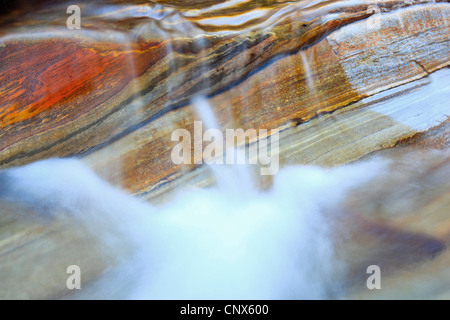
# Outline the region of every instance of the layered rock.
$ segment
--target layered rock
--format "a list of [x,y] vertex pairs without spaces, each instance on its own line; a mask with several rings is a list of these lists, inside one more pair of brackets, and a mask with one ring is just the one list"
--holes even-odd
[[[342,108],[371,95],[425,77],[430,73],[448,65],[449,44],[448,39],[448,3],[423,3],[396,1],[378,1],[375,11],[373,3],[336,2],[315,4],[310,2],[286,3],[277,1],[251,11],[256,2],[249,7],[220,5],[196,9],[178,3],[149,6],[142,4],[108,7],[104,15],[98,15],[99,6],[85,4],[82,8],[82,30],[69,30],[60,24],[67,16],[62,5],[42,12],[38,19],[26,24],[9,19],[2,28],[2,80],[4,91],[2,97],[0,161],[3,168],[51,157],[82,156],[108,178],[136,194],[146,194],[183,174],[183,168],[173,164],[169,155],[174,144],[170,140],[171,131],[177,128],[191,128],[195,117],[188,100],[199,92],[208,96],[222,128],[282,128],[299,125],[322,114]],[[405,134],[380,140],[376,144],[389,146],[416,133],[414,129]],[[375,149],[357,150],[351,161]],[[363,109],[364,103],[360,102],[357,109]],[[329,164],[343,162],[330,160]]]
[[[101,4],[82,3],[81,30],[66,29],[67,5],[50,3],[27,13],[18,8],[1,17],[0,35],[0,168],[5,169],[52,157],[79,157],[104,178],[143,199],[162,200],[178,185],[210,185],[214,181],[208,167],[200,165],[176,166],[171,159],[173,130],[183,128],[193,132],[194,121],[200,118],[190,100],[198,94],[206,95],[221,128],[276,129],[280,134],[280,160],[282,165],[298,164],[339,165],[366,158],[379,151],[403,153],[408,148],[421,149],[425,156],[413,158],[424,165],[420,176],[410,172],[401,174],[392,181],[383,180],[367,186],[360,194],[348,200],[348,207],[366,217],[375,218],[399,233],[387,240],[387,246],[400,240],[399,250],[406,248],[402,232],[418,234],[421,244],[436,241],[443,246],[448,245],[448,158],[429,152],[429,148],[447,149],[449,144],[448,124],[450,89],[446,85],[450,80],[450,4],[446,1],[246,1],[203,1],[105,2]],[[13,214],[24,210],[2,202],[2,224],[0,246],[0,277],[6,280],[10,268],[23,265],[4,287],[13,288],[18,279],[34,270],[30,263],[42,249],[57,253],[59,263],[47,267],[60,270],[74,259],[60,247],[73,248],[75,253],[89,248],[90,234],[78,233],[69,227],[73,220],[54,221],[50,224],[18,218]],[[89,265],[85,281],[93,281],[113,258],[108,256],[97,264],[88,264],[103,248],[90,248],[80,263]],[[57,284],[45,281],[43,291],[23,292],[23,298],[35,297],[46,298],[57,296],[66,274],[58,274]],[[436,269],[443,279],[447,278],[448,253],[447,249],[435,262],[421,266],[421,273]],[[404,187],[407,182],[430,192],[407,197],[408,207],[397,200],[412,191]],[[376,298],[357,287],[351,297]],[[430,291],[436,298],[449,293],[434,286]],[[415,256],[414,265],[430,258],[427,253]],[[404,277],[388,278],[393,287]],[[406,294],[391,289],[389,295]],[[261,185],[271,185],[268,177]],[[39,270],[33,279],[40,279]]]

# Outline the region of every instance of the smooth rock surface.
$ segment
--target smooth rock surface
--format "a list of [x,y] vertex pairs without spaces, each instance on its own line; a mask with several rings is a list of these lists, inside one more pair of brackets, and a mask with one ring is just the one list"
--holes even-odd
[[[9,16],[2,27],[2,81],[4,90],[1,100],[0,164],[4,168],[50,157],[82,156],[104,177],[135,194],[149,194],[172,180],[177,179],[193,167],[184,168],[174,165],[169,156],[174,144],[170,140],[171,132],[178,127],[192,130],[193,120],[198,119],[188,102],[197,93],[207,94],[222,128],[260,128],[271,129],[302,124],[319,115],[347,106],[368,96],[424,77],[449,64],[449,5],[447,1],[422,2],[376,1],[381,13],[373,16],[368,3],[351,1],[321,2],[252,2],[251,6],[225,2],[211,7],[209,2],[196,9],[185,3],[163,3],[159,4],[115,4],[100,11],[100,5],[83,3],[82,30],[67,30],[61,22],[65,7],[61,4],[39,11],[38,18],[27,23]],[[390,145],[407,137],[393,134]],[[379,17],[381,26],[373,27]],[[375,150],[358,151],[363,155]],[[440,113],[449,114],[445,107]],[[336,158],[335,164],[343,163]]]
[[[175,1],[110,1],[97,3],[81,1],[82,29],[68,31],[66,24],[68,3],[47,2],[14,8],[0,15],[0,169],[8,170],[43,159],[58,157],[78,157],[103,178],[139,198],[154,202],[168,202],[184,187],[205,187],[214,184],[214,174],[206,165],[175,165],[171,159],[173,129],[183,128],[193,132],[194,121],[201,118],[190,100],[198,94],[206,96],[221,129],[276,129],[280,135],[279,157],[282,166],[311,164],[332,167],[380,156],[393,160],[387,172],[354,192],[327,214],[334,219],[342,213],[346,219],[336,224],[336,234],[345,233],[336,242],[352,266],[339,283],[345,289],[333,298],[449,298],[450,191],[448,162],[450,99],[450,1]],[[108,226],[95,231],[49,196],[32,202],[28,197],[11,201],[5,197],[19,182],[6,180],[4,171],[0,174],[0,298],[123,298],[135,283],[122,286],[109,286],[101,279],[133,254],[134,243],[121,243],[120,231]],[[375,260],[387,266],[382,291],[369,291],[360,285],[367,275],[361,269]],[[75,263],[83,266],[83,294],[68,293],[65,287],[66,267]],[[128,209],[108,207],[111,203],[93,190],[80,188],[83,195],[75,200],[81,211],[90,213],[83,205],[90,202],[123,214]],[[271,189],[272,177],[257,177],[258,189]],[[118,246],[113,251],[107,241],[98,241],[99,235],[112,238]]]

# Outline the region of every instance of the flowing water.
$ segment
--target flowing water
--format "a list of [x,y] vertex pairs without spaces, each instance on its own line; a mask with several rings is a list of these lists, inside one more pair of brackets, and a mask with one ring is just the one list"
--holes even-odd
[[[402,224],[391,225],[373,198],[384,193],[373,186],[385,185],[393,193],[392,177],[399,169],[417,189],[405,191],[404,199],[411,205],[424,189],[449,190],[447,180],[436,177],[433,183],[423,182],[423,176],[436,165],[448,178],[448,162],[438,162],[449,157],[448,152],[429,150],[421,152],[405,150],[403,157],[378,156],[335,168],[312,166],[284,166],[264,187],[250,165],[224,164],[203,164],[216,182],[207,188],[197,188],[185,183],[163,204],[146,202],[122,189],[122,168],[129,164],[117,160],[96,171],[107,177],[116,176],[115,183],[111,184],[99,177],[82,157],[33,161],[25,166],[16,166],[0,171],[0,205],[2,209],[0,232],[0,298],[27,298],[212,299],[344,299],[361,292],[369,297],[367,267],[380,264],[389,284],[396,285],[386,291],[388,297],[408,297],[410,287],[398,283],[396,279],[411,281],[412,268],[443,253],[446,244],[427,233],[401,229]],[[189,105],[206,129],[237,128],[249,119],[237,117],[231,102],[226,110],[213,109],[203,96],[212,97],[216,91],[237,90],[237,84],[270,63],[300,50],[297,68],[309,93],[314,92],[320,77],[313,68],[314,59],[305,50],[332,29],[313,26],[328,20],[320,14],[331,8],[337,10],[356,1],[258,1],[248,0],[210,1],[183,1],[169,0],[135,5],[86,6],[86,21],[99,28],[120,20],[117,33],[128,32],[121,43],[124,47],[130,106],[117,116],[125,125],[98,131],[100,144],[75,153],[85,155],[122,138],[161,117]],[[146,51],[145,47],[134,48],[133,41],[162,39],[162,71],[166,80],[153,82],[151,89],[143,85],[140,78],[146,69],[135,55]],[[284,22],[300,20],[303,27],[300,36],[307,34],[308,41],[296,35],[285,34],[276,54],[269,53],[270,45],[258,51],[261,58],[246,61],[255,42],[272,37],[277,41]],[[66,289],[67,269],[71,265],[80,266],[82,289],[70,291]],[[433,266],[436,276],[432,284],[448,277],[448,252]],[[365,216],[351,195],[358,193],[377,216]],[[215,75],[228,59],[237,67]],[[445,292],[448,280],[441,287],[423,290],[423,297],[430,292]],[[242,146],[236,152],[236,159],[246,159]],[[177,130],[180,120],[169,123],[170,131]],[[154,105],[163,106],[157,113],[147,113]],[[403,168],[416,162],[427,164],[422,167]],[[444,227],[440,239],[450,239]],[[372,111],[381,114],[389,105]],[[257,100],[263,102],[263,95],[256,91]],[[190,167],[183,167],[184,175],[192,171]],[[233,38],[232,45],[226,44],[227,37]],[[85,33],[97,37],[94,29]],[[54,15],[43,10],[42,17]],[[436,119],[444,120],[438,109]],[[420,272],[416,281],[424,282]],[[409,207],[400,203],[395,209]],[[319,99],[313,98],[313,104],[320,104]],[[153,171],[163,170],[155,164]],[[275,94],[284,94],[274,87]],[[170,135],[163,139],[170,144]],[[275,151],[272,138],[270,150]]]
[[[275,177],[272,189],[261,191],[256,188],[245,165],[214,165],[212,169],[217,185],[206,189],[183,188],[175,198],[163,205],[152,205],[129,195],[103,181],[77,159],[57,159],[40,161],[24,167],[15,168],[1,173],[0,201],[4,204],[12,204],[15,209],[14,215],[55,232],[62,232],[68,236],[63,252],[52,251],[42,258],[24,257],[22,263],[39,269],[43,261],[62,276],[64,271],[56,267],[61,259],[69,265],[77,265],[92,279],[83,281],[82,289],[75,292],[64,291],[55,297],[93,299],[100,298],[143,299],[315,299],[346,298],[352,292],[366,287],[366,269],[373,264],[383,264],[406,265],[434,255],[442,250],[441,243],[425,236],[402,233],[353,216],[345,201],[356,190],[372,194],[366,185],[375,178],[386,179],[391,175],[392,166],[398,167],[394,160],[379,158],[332,169],[309,166],[284,167]],[[22,278],[3,279],[3,283],[23,292],[53,277],[50,273],[37,280],[35,273],[24,267],[24,271],[16,271]],[[99,263],[102,269],[92,278],[93,265]],[[404,294],[402,287],[398,286],[397,298]],[[417,155],[413,153],[408,156],[412,162]],[[206,123],[213,124],[215,120],[205,118]],[[207,117],[211,116],[211,112],[203,110]],[[197,103],[204,104],[205,100],[197,99]],[[399,255],[399,248],[405,256]],[[438,157],[447,155],[436,153]]]
[[[342,297],[345,292],[342,275],[343,262],[336,258],[330,228],[336,224],[334,212],[347,192],[367,181],[383,168],[383,161],[375,161],[333,170],[310,167],[288,168],[279,173],[271,190],[262,192],[250,188],[238,171],[218,166],[214,171],[219,186],[204,190],[186,190],[169,203],[156,207],[142,202],[103,182],[78,160],[62,160],[46,160],[21,168],[14,169],[2,174],[2,199],[17,205],[17,214],[31,215],[42,224],[51,226],[54,220],[67,219],[79,238],[89,237],[101,247],[95,254],[99,260],[112,255],[114,261],[96,284],[88,283],[80,291],[81,297],[89,298],[216,299],[305,299]],[[91,267],[80,256],[93,249],[92,243],[73,255],[73,265],[79,263],[82,271]],[[28,284],[25,280],[17,285],[26,292]],[[25,261],[38,267],[40,261]],[[59,259],[57,255],[46,259]],[[328,197],[322,196],[332,190]],[[34,274],[29,274],[30,281]]]

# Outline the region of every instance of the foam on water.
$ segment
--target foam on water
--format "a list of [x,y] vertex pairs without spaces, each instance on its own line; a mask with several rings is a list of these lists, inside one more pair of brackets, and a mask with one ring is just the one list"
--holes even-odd
[[[74,217],[102,242],[112,255],[124,256],[111,272],[106,272],[100,285],[118,290],[117,295],[122,298],[145,299],[262,299],[323,298],[330,297],[336,276],[343,265],[336,259],[329,227],[334,219],[327,215],[350,189],[366,181],[382,169],[384,163],[375,161],[333,169],[313,167],[293,167],[284,169],[276,176],[273,189],[262,192],[254,191],[239,197],[215,187],[202,190],[186,190],[168,204],[156,207],[132,197],[101,180],[79,161],[71,159],[54,159],[37,162],[25,167],[11,169],[0,174],[8,187],[2,194],[2,198],[34,208],[38,215],[66,215]],[[133,249],[124,255],[123,244],[130,244]],[[94,292],[89,297],[106,297]],[[239,185],[239,177],[234,179]],[[130,290],[121,290],[128,286]]]
[[[0,197],[27,207],[44,216],[66,215],[77,221],[77,227],[86,230],[102,243],[104,249],[99,255],[115,256],[117,263],[105,272],[103,277],[87,296],[103,298],[106,291],[115,292],[112,297],[140,299],[320,299],[338,295],[340,276],[344,264],[337,259],[334,250],[332,228],[338,218],[333,212],[348,191],[372,178],[385,165],[380,160],[332,169],[308,166],[284,168],[275,178],[272,190],[258,192],[247,166],[241,165],[214,165],[210,167],[216,181],[216,186],[208,189],[186,189],[168,204],[156,207],[132,197],[101,180],[79,161],[72,159],[53,159],[34,163],[24,167],[11,169],[0,175],[7,185]],[[192,101],[207,128],[219,128],[214,114],[205,99],[198,97]]]

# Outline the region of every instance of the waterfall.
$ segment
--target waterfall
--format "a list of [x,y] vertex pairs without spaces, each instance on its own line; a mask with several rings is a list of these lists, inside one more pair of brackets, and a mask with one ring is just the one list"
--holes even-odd
[[[448,1],[376,1],[376,5],[363,1],[284,0],[166,1],[106,1],[81,3],[80,30],[63,23],[67,8],[64,3],[46,2],[34,11],[16,6],[0,17],[0,299],[228,299],[232,300],[393,298],[420,297],[448,292],[449,266],[448,196],[449,182],[448,120],[449,114]],[[80,288],[70,288],[71,270],[80,270]],[[382,290],[370,283],[373,270],[382,272]]]

